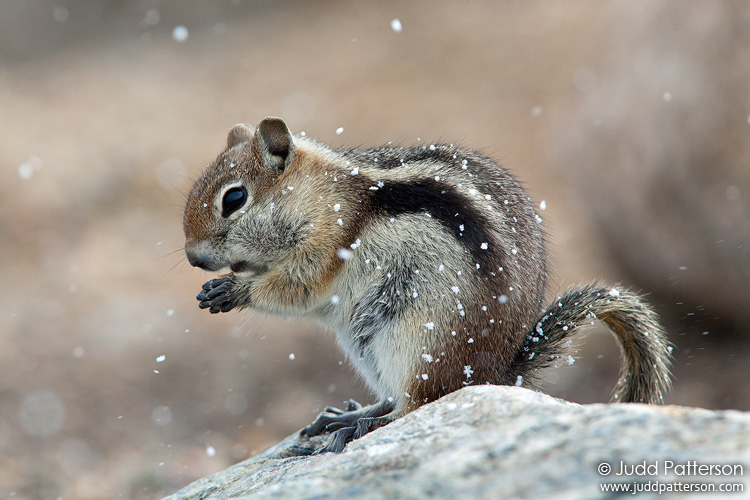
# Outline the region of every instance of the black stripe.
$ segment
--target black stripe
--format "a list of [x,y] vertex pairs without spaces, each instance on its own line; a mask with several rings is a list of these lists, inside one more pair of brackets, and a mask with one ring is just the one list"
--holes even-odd
[[[480,272],[483,274],[491,272],[492,261],[502,261],[502,250],[485,228],[489,227],[490,223],[484,215],[476,209],[470,200],[445,184],[429,179],[410,182],[387,183],[372,193],[370,202],[374,211],[392,217],[404,214],[428,213],[437,220],[469,251],[476,262],[480,264]],[[484,243],[488,245],[487,249],[481,248]],[[497,259],[491,259],[494,254]]]

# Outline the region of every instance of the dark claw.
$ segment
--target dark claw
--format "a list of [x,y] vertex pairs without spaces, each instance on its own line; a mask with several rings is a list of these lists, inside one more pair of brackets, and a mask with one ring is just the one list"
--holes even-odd
[[214,283],[214,287],[206,293],[207,299],[212,300],[220,295],[225,294],[229,295],[231,291],[233,284],[229,281],[225,281],[220,283]]
[[235,306],[232,302],[232,295],[234,284],[231,277],[210,280],[202,285],[202,289],[196,297],[199,302],[199,308],[204,309],[209,309],[210,313],[214,314],[231,310]]
[[335,420],[335,416],[339,416],[343,413],[333,414],[323,412],[319,415],[312,424],[302,429],[301,434],[309,436],[316,436],[321,434],[326,431],[327,427],[332,424]]
[[394,419],[386,414],[385,416],[375,417],[370,417],[362,418],[357,421],[356,428],[352,439],[358,439],[372,431],[390,423]]
[[332,433],[326,444],[320,449],[314,452],[313,455],[318,455],[331,452],[336,453],[342,452],[346,446],[346,444],[353,440],[353,437],[357,429],[356,427],[344,427]]
[[355,411],[359,410],[363,408],[361,404],[354,400],[351,399],[346,402],[346,411]]
[[325,432],[329,432],[329,433],[337,431],[343,428],[351,427],[350,423],[348,422],[339,421],[335,421],[330,423],[325,427]]

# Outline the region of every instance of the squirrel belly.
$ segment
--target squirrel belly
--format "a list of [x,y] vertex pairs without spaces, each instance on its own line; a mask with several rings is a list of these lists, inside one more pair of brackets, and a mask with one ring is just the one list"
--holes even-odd
[[352,402],[346,411],[330,409],[305,431],[310,434],[336,430],[325,451],[340,451],[346,442],[415,408],[469,384],[532,384],[538,371],[560,355],[566,341],[576,328],[599,317],[620,341],[624,362],[617,400],[659,402],[668,386],[669,347],[655,314],[633,293],[594,285],[573,290],[544,310],[547,258],[541,221],[527,195],[509,173],[485,156],[450,145],[334,150],[305,137],[292,135],[283,120],[267,117],[255,128],[239,124],[230,131],[226,148],[193,185],[184,212],[185,249],[190,264],[212,272],[228,267],[234,274],[207,282],[197,297],[200,306],[216,313],[244,307],[279,315],[315,317],[336,331],[338,342],[382,403],[363,408]]

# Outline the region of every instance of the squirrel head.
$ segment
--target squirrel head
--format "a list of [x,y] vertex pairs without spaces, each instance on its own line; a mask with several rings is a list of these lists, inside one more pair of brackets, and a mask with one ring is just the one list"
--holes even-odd
[[248,258],[256,245],[246,239],[254,233],[249,225],[262,223],[264,216],[269,218],[270,214],[259,214],[258,203],[277,179],[283,175],[294,159],[296,150],[292,134],[282,119],[268,116],[255,129],[245,124],[237,124],[229,131],[226,149],[207,168],[195,183],[188,196],[183,216],[183,226],[186,239],[185,251],[191,265],[210,271],[216,271],[228,266],[234,271],[251,270],[260,263]]

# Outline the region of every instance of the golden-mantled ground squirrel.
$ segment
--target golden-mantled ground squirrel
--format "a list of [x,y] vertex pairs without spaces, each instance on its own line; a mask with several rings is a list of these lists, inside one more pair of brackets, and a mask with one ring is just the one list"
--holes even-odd
[[570,290],[544,309],[547,268],[541,220],[527,195],[507,171],[485,156],[450,145],[334,150],[301,135],[292,135],[282,119],[266,118],[255,128],[237,124],[229,133],[227,147],[194,184],[184,211],[185,250],[190,264],[208,271],[230,268],[232,274],[206,282],[197,297],[200,307],[216,313],[243,307],[280,315],[314,317],[337,332],[338,342],[381,402],[365,408],[351,401],[344,410],[328,408],[303,432],[309,435],[333,432],[323,451],[340,451],[351,440],[445,394],[475,383],[533,386],[539,370],[557,359],[574,330],[597,319],[605,323],[619,341],[624,361],[614,401],[659,403],[669,386],[670,349],[655,313],[636,295],[625,290],[594,284]]

